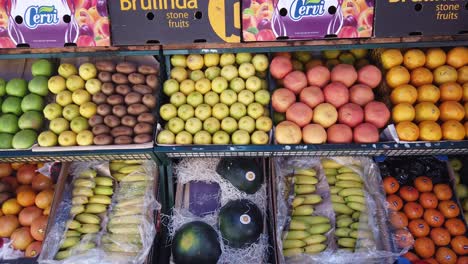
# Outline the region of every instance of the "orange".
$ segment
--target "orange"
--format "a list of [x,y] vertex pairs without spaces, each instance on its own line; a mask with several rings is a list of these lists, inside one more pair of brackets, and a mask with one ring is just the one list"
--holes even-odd
[[410,220],[408,227],[408,228],[414,237],[424,237],[428,235],[429,235],[430,229],[429,225],[422,219],[415,219],[411,221]]
[[430,192],[424,192],[420,194],[419,201],[423,208],[428,209],[433,209],[437,208],[438,202],[438,200],[434,193]]
[[430,239],[426,237],[416,238],[414,245],[414,249],[417,255],[418,255],[422,258],[429,258],[433,256],[435,252],[435,247],[434,242]]
[[423,262],[426,264],[441,264],[433,258],[426,258],[428,259],[423,259]]
[[461,255],[465,255],[468,254],[468,238],[465,236],[456,236],[456,237],[452,239],[451,244],[453,250],[457,253]]
[[408,252],[403,255],[402,256],[410,261],[412,262],[410,263],[413,263],[418,260],[420,259],[417,255],[411,252]]
[[459,256],[458,261],[457,259],[457,264],[468,264],[468,256]]
[[400,186],[398,182],[394,177],[389,176],[384,178],[383,183],[384,189],[387,194],[392,194],[396,193],[399,189]]
[[53,198],[54,192],[52,189],[48,189],[48,190],[41,191],[41,192],[37,194],[35,201],[36,206],[42,209],[45,209],[51,205]]
[[401,141],[416,141],[419,137],[419,127],[415,124],[411,122],[405,121],[407,122],[401,122],[396,125],[396,129],[398,136]]
[[426,60],[425,67],[429,68],[430,69],[434,69],[445,64],[446,62],[446,53],[440,48],[431,48],[426,51]]
[[436,122],[432,121],[424,121],[419,124],[419,126],[420,134],[419,139],[423,141],[439,141],[442,137],[442,132],[441,128]]
[[464,47],[455,47],[448,52],[447,57],[447,64],[453,67],[458,68],[459,68],[467,64],[468,64],[468,48]]
[[3,214],[8,215],[17,215],[22,210],[22,206],[18,203],[16,198],[11,198],[3,203],[2,208],[2,210]]
[[433,185],[432,181],[429,177],[425,176],[420,176],[416,178],[413,183],[416,189],[420,192],[428,192],[432,191],[433,187]]
[[[417,219],[423,216],[424,210],[424,209],[419,203],[415,202],[409,202],[404,205],[403,210],[407,217],[412,220]],[[415,235],[414,232],[413,235]]]
[[436,121],[439,119],[440,113],[439,109],[435,104],[428,102],[420,102],[422,103],[418,103],[415,107],[415,119],[417,122],[426,121]]
[[438,206],[438,208],[443,215],[447,218],[452,218],[457,217],[460,213],[460,209],[457,204],[457,203],[451,200],[444,200],[446,201],[441,201]]
[[434,241],[435,245],[440,246],[445,246],[449,244],[451,240],[451,236],[449,232],[444,228],[439,227],[437,228],[433,228],[430,233],[430,236],[433,241]]
[[384,69],[389,69],[402,64],[404,59],[402,54],[400,50],[396,49],[386,49],[381,55],[381,62]]
[[388,71],[386,75],[386,81],[388,85],[392,88],[394,88],[404,84],[408,84],[410,80],[410,74],[408,70],[405,67],[401,66],[395,66]]
[[468,82],[466,83],[464,83],[463,86],[463,101],[468,102]]
[[412,69],[411,76],[411,84],[418,87],[425,84],[431,84],[433,81],[433,76],[431,71],[424,67],[420,67],[413,70]]
[[433,72],[434,82],[437,84],[442,84],[448,82],[456,82],[458,78],[458,74],[456,69],[452,67],[447,65],[442,65],[444,66],[437,67]]
[[443,201],[451,199],[453,195],[451,187],[447,184],[443,184],[442,183],[434,185],[434,186],[433,190],[438,199]]
[[436,260],[441,264],[456,264],[457,260],[457,255],[450,249],[446,247],[441,247],[437,249],[436,254]]
[[392,110],[392,118],[395,123],[397,123],[405,121],[412,121],[415,117],[415,110],[411,104],[407,103],[402,103],[395,105]]
[[448,82],[446,83],[445,83],[440,86],[439,87],[441,94],[440,100],[443,101],[458,101],[462,99],[463,95],[463,89],[458,83],[454,82]]
[[434,85],[430,84],[426,84],[428,85],[423,85],[417,88],[418,96],[417,101],[420,102],[428,102],[437,103],[440,97],[440,91],[438,87]]
[[419,192],[414,187],[410,186],[404,186],[400,188],[399,193],[400,197],[407,202],[413,202],[418,200],[419,196]]
[[416,100],[418,97],[418,92],[415,87],[409,84],[403,84],[393,89],[390,96],[390,99],[393,104],[406,103],[412,104],[416,102]]
[[407,227],[408,225],[408,217],[402,212],[391,212],[390,215],[390,221],[393,227],[397,229]]
[[435,209],[426,209],[424,213],[424,220],[432,227],[441,227],[443,224],[445,220],[445,218],[443,214],[437,210]]
[[458,69],[458,77],[457,81],[459,84],[463,84],[468,82],[468,66],[464,66]]
[[465,134],[466,135],[464,126],[459,122],[455,120],[449,120],[445,122],[444,122],[441,127],[442,129],[443,139],[448,140],[462,140],[465,138]]
[[418,49],[411,49],[407,51],[406,51],[404,55],[404,59],[403,64],[404,62],[405,67],[411,70],[420,67],[424,66],[426,62],[426,57],[423,51],[422,51]]
[[453,120],[462,121],[465,116],[465,108],[459,103],[455,101],[448,101],[441,103],[439,107],[440,113],[440,118],[442,121]]
[[17,200],[20,205],[24,207],[26,207],[34,205],[35,201],[36,194],[34,191],[30,190],[25,190],[27,191],[22,191],[18,193],[17,194]]
[[12,164],[11,162],[11,167],[13,170],[17,170],[25,164],[23,163],[17,162],[13,162]]
[[466,233],[466,226],[464,222],[461,219],[457,218],[450,218],[452,219],[448,219],[445,223],[445,226],[448,231],[452,236],[456,236],[463,235]]
[[399,229],[395,231],[394,236],[397,243],[400,248],[410,248],[413,246],[414,242],[414,238],[410,232],[406,229]]
[[388,204],[387,205],[388,209],[389,209],[392,211],[398,211],[402,209],[403,205],[403,201],[399,196],[395,194],[390,194],[392,195],[387,196],[386,200]]

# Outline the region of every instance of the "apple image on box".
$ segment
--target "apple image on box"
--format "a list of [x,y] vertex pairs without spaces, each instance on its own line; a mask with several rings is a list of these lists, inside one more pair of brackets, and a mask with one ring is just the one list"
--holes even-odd
[[33,76],[41,76],[50,77],[52,74],[54,70],[54,68],[53,64],[49,61],[44,59],[41,59],[36,61],[32,64],[31,71]]
[[179,82],[178,82],[174,79],[167,79],[163,84],[163,92],[168,96],[170,96],[175,93],[179,91]]
[[221,75],[221,70],[220,68],[216,66],[213,66],[206,69],[204,74],[207,79],[212,80]]
[[180,92],[187,96],[189,94],[194,91],[195,91],[195,81],[190,79],[188,79],[183,81],[182,81],[179,86],[179,88]]
[[193,138],[193,142],[194,144],[205,145],[211,144],[212,141],[211,134],[206,131],[203,131],[203,130],[196,133]]
[[160,144],[174,144],[175,142],[175,136],[173,132],[166,130],[164,130],[160,132],[157,137],[157,142]]
[[66,85],[66,80],[61,76],[57,75],[52,77],[48,80],[48,87],[49,91],[55,94],[57,94],[62,91],[63,91],[67,88]]
[[58,69],[58,74],[64,78],[68,78],[73,75],[78,75],[78,69],[73,65],[68,63],[64,63],[60,65]]
[[51,120],[49,124],[49,129],[56,134],[59,134],[69,129],[69,121],[64,118],[57,118],[52,120]]
[[[183,104],[185,105],[181,105],[177,110],[177,116],[183,120],[186,121],[191,118],[193,117],[195,112],[193,107],[192,106],[188,104]],[[164,120],[166,120],[165,118]]]
[[195,117],[196,117],[202,121],[203,121],[210,117],[212,112],[211,107],[207,104],[201,104],[197,106],[195,110]]
[[185,126],[185,121],[178,117],[173,117],[175,118],[170,119],[167,124],[168,129],[175,134],[176,134],[184,130]]
[[44,147],[49,147],[56,146],[58,142],[57,141],[58,139],[56,134],[51,131],[45,131],[41,133],[40,133],[38,137],[38,142],[39,146]]
[[47,77],[41,76],[36,76],[38,77],[34,77],[28,84],[28,90],[32,93],[42,96],[46,96],[48,93],[48,81]]
[[210,91],[204,95],[204,102],[210,106],[214,106],[215,104],[219,103],[220,99],[218,94],[212,91]]
[[229,84],[229,88],[233,90],[238,93],[243,90],[245,89],[245,82],[242,78],[238,77],[236,77],[232,79]]
[[230,106],[230,116],[237,120],[241,119],[241,117],[245,116],[247,113],[247,109],[245,105],[241,103],[237,102]]

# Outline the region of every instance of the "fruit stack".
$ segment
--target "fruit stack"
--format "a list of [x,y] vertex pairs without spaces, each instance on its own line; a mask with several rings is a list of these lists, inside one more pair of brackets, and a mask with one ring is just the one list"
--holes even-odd
[[[383,181],[384,189],[387,194],[387,205],[390,212],[390,221],[394,231],[395,240],[400,248],[412,248],[412,251],[403,256],[413,261],[421,259],[430,263],[465,263],[468,259],[468,238],[466,234],[466,224],[460,216],[460,210],[447,179],[447,168],[444,162],[430,160],[432,164],[442,164],[445,168],[445,174],[439,174],[439,169],[429,164],[426,171],[422,170],[428,175],[435,170],[439,175],[431,176],[418,176],[421,171],[420,164],[425,164],[414,159],[408,168],[395,166],[389,174],[393,176],[386,176]],[[396,164],[402,164],[401,160],[392,163]],[[393,165],[388,162],[388,166]]]
[[[282,121],[276,126],[275,137],[278,144],[298,144],[302,142],[307,144],[336,143],[370,143],[379,141],[379,129],[386,125],[390,116],[390,112],[385,104],[374,100],[374,94],[373,89],[379,86],[382,77],[379,69],[373,65],[358,65],[362,68],[357,69],[352,65],[344,63],[338,64],[329,61],[330,71],[321,60],[313,60],[309,53],[293,54],[304,62],[308,61],[305,70],[302,62],[295,61],[299,66],[293,63],[291,53],[280,53],[272,61],[270,67],[270,73],[278,82],[279,88],[275,90],[272,96],[272,105],[276,113],[276,121]],[[367,50],[353,51],[362,58],[366,57]],[[329,52],[323,55],[329,59],[341,54]],[[361,64],[368,63],[364,60]]]
[[128,62],[121,62],[116,65],[109,61],[98,61],[95,65],[91,63],[84,63],[77,69],[74,65],[67,63],[61,64],[58,69],[59,75],[51,77],[48,82],[49,90],[56,95],[55,102],[47,105],[44,110],[45,117],[50,120],[49,130],[39,134],[39,145],[43,147],[60,146],[78,146],[142,143],[146,143],[152,141],[152,135],[154,118],[151,112],[156,106],[155,90],[158,86],[157,71],[154,67],[145,65],[136,66],[136,64]]
[[375,244],[374,238],[371,230],[369,230],[368,213],[366,203],[364,182],[358,173],[362,173],[362,169],[358,166],[344,166],[332,160],[327,159],[323,159],[322,163],[328,182],[330,186],[332,205],[336,215],[336,224],[335,235],[339,247],[353,252],[358,250],[358,247],[367,248]]
[[0,163],[0,187],[1,191],[0,195],[1,199],[0,224],[0,238],[9,238],[13,249],[24,251],[25,257],[36,257],[40,254],[47,227],[48,219],[54,194],[54,184],[50,178],[37,172],[38,168],[43,164]]
[[269,60],[267,56],[263,54],[238,53],[238,54],[208,54],[202,55],[194,54],[187,56],[175,55],[170,58],[172,67],[169,80],[165,81],[163,88],[164,94],[170,97],[170,102],[162,106],[160,110],[160,117],[167,122],[165,129],[159,133],[157,140],[159,144],[252,144],[266,144],[270,141],[268,133],[272,127],[272,122],[269,116],[268,106],[270,99],[266,78]]
[[[432,48],[425,51],[418,49],[410,49],[403,53],[398,49],[390,49],[383,52],[380,57],[383,67],[387,70],[386,77],[386,83],[392,89],[390,98],[393,104],[392,116],[399,139],[405,141],[414,141],[418,140],[427,141],[452,140],[463,140],[468,134],[468,122],[462,123],[466,118],[466,114],[468,107],[468,48],[464,47],[451,48],[447,53],[439,48]],[[466,102],[463,107],[462,102]]]
[[[461,177],[462,169],[466,170],[466,166],[465,169],[461,160],[457,158],[455,158],[450,160],[450,164],[455,174],[455,186],[457,197],[459,198],[463,208],[465,221],[466,220],[468,220],[468,186],[463,182],[462,181]],[[466,179],[462,179],[465,181],[466,183]]]
[[73,181],[72,202],[72,207],[70,211],[71,220],[67,221],[67,231],[64,238],[60,243],[60,250],[55,257],[58,260],[66,259],[75,254],[83,253],[96,246],[95,238],[95,234],[101,230],[101,222],[104,217],[108,206],[112,203],[113,185],[113,181],[110,177],[97,176],[97,171],[89,169],[81,172],[77,178]]
[[42,112],[44,105],[44,96],[48,95],[47,82],[53,71],[53,66],[48,60],[38,60],[33,63],[31,70],[34,77],[29,83],[25,79],[15,78],[6,82],[0,78],[0,103],[1,107],[0,116],[0,149],[28,149],[36,142],[37,136],[37,132],[43,127],[43,117]]
[[315,254],[324,251],[327,247],[327,238],[324,234],[328,232],[331,228],[330,221],[327,217],[318,215],[313,215],[314,211],[314,206],[322,202],[322,198],[319,194],[314,194],[316,190],[316,184],[318,183],[317,172],[313,169],[301,169],[296,171],[294,175],[290,178],[293,182],[294,186],[294,197],[292,203],[292,217],[289,225],[289,229],[285,231],[283,243],[283,255],[286,257],[297,255],[302,253],[309,254]]

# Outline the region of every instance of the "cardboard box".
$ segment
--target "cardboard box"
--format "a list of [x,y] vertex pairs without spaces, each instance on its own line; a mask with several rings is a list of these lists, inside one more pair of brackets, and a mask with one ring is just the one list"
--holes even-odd
[[143,0],[139,1],[131,0],[117,0],[109,2],[109,7],[112,24],[111,28],[113,37],[113,45],[142,45],[150,43],[172,44],[181,43],[206,42],[229,42],[233,43],[240,42],[240,4],[238,0],[157,0]]
[[335,38],[367,38],[373,36],[374,14],[374,6],[375,0],[342,0],[344,1],[333,0],[247,0],[242,7],[242,19],[243,41],[270,41],[286,39],[293,40]]
[[376,37],[403,37],[411,35],[447,35],[464,34],[468,33],[468,9],[466,8],[467,0],[453,0],[449,1],[443,0],[425,1],[383,0],[377,2],[376,11],[375,33]]
[[71,46],[110,46],[110,30],[107,6],[107,0],[4,0],[0,2],[0,48],[14,48],[18,46],[22,47],[45,48]]

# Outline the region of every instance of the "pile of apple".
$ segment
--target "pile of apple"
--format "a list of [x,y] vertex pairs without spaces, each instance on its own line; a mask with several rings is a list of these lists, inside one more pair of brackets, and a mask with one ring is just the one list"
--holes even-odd
[[294,69],[291,54],[283,53],[277,55],[270,64],[270,73],[285,88],[277,88],[272,95],[272,106],[279,115],[284,115],[285,120],[276,125],[275,138],[278,144],[298,144],[302,142],[307,144],[336,143],[371,143],[379,141],[379,128],[383,128],[389,120],[390,112],[384,103],[375,101],[373,89],[380,85],[382,77],[381,71],[373,65],[364,65],[358,71],[352,64],[343,64],[331,65],[331,71],[319,61],[304,70]]
[[165,129],[158,134],[157,140],[159,144],[254,144],[266,144],[270,141],[268,133],[272,127],[272,121],[269,117],[268,106],[270,99],[266,78],[269,61],[267,56],[262,54],[238,53],[239,54],[207,54],[203,55],[193,54],[188,56],[178,55],[171,56],[171,63],[173,67],[170,72],[170,79],[164,82],[163,87],[164,94],[170,97],[170,103],[164,104],[160,109],[160,117],[167,122]]

